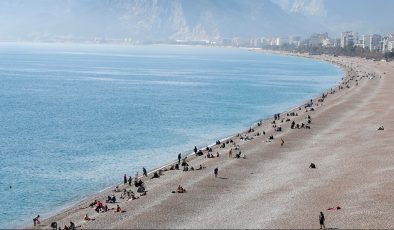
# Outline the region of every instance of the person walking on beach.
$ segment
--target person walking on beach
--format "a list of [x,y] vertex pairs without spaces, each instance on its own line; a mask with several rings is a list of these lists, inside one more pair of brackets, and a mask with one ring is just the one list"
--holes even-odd
[[325,229],[325,223],[324,225],[325,219],[323,212],[320,212],[319,221],[320,225],[320,229]]
[[143,174],[146,178],[147,176],[147,171],[143,166]]
[[180,164],[181,158],[181,153],[179,153],[178,156],[178,166]]
[[231,147],[228,153],[229,154],[229,158],[233,157],[232,156],[232,149]]
[[127,176],[128,175],[124,174],[124,184],[127,184]]
[[214,171],[215,179],[218,175],[218,168],[215,168]]
[[129,186],[131,186],[132,182],[132,178],[133,177],[129,176],[128,181]]
[[40,223],[39,219],[40,215],[38,215],[34,218],[33,219],[33,225],[35,226],[40,224]]
[[284,144],[284,141],[281,137],[281,148]]
[[194,153],[197,153],[197,147],[195,145],[194,149]]

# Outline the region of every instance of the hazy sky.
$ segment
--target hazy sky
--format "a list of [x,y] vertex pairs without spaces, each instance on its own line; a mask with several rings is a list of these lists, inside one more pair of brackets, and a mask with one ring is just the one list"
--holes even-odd
[[313,32],[328,32],[333,37],[338,37],[341,31],[354,30],[360,33],[376,33],[385,34],[394,31],[394,0],[0,0],[0,40],[43,40],[109,38],[139,40],[210,39],[233,37],[279,36],[297,35],[306,36]]

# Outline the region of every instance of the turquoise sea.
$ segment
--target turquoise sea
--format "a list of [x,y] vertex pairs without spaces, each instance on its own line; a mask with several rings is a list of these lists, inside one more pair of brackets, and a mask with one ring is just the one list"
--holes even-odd
[[301,58],[271,55],[233,48],[217,48],[182,46],[129,46],[50,44],[24,44],[0,43],[0,217],[0,228],[23,226],[39,213],[44,219],[50,212],[57,211],[89,195],[121,181],[124,173],[133,175],[144,167],[151,169],[176,159],[178,153],[189,153],[194,146],[203,147],[219,139],[246,129],[254,122],[290,108],[320,94],[324,90],[335,84],[342,76],[342,71],[336,67],[327,63]]

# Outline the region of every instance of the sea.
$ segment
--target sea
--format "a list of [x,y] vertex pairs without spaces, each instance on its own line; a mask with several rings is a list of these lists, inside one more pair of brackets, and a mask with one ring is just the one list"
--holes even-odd
[[0,228],[22,227],[32,223],[32,218],[39,214],[44,218],[110,186],[121,183],[124,174],[133,176],[145,167],[148,171],[176,159],[178,153],[189,154],[195,146],[202,148],[218,140],[245,130],[255,122],[296,106],[322,93],[337,83],[343,74],[341,69],[328,63],[304,58],[253,52],[243,48],[155,45],[132,46],[122,45],[12,43],[0,43]]

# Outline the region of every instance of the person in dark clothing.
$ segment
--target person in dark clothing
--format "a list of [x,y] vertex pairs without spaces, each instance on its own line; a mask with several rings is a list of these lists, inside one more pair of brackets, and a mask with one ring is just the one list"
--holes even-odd
[[143,166],[143,174],[146,178],[147,176],[147,171]]
[[194,153],[197,153],[197,147],[195,145],[194,149]]
[[215,168],[214,171],[215,178],[216,177],[218,176],[218,168]]
[[320,225],[320,229],[325,229],[325,223],[324,225],[325,219],[323,212],[320,212],[319,221]]
[[127,184],[127,176],[128,175],[124,174],[124,184]]
[[131,186],[132,182],[132,178],[133,177],[129,176],[128,181],[129,186]]
[[[181,158],[181,153],[179,153],[178,156],[178,164],[180,164]],[[195,150],[195,152],[196,152],[196,151]]]

